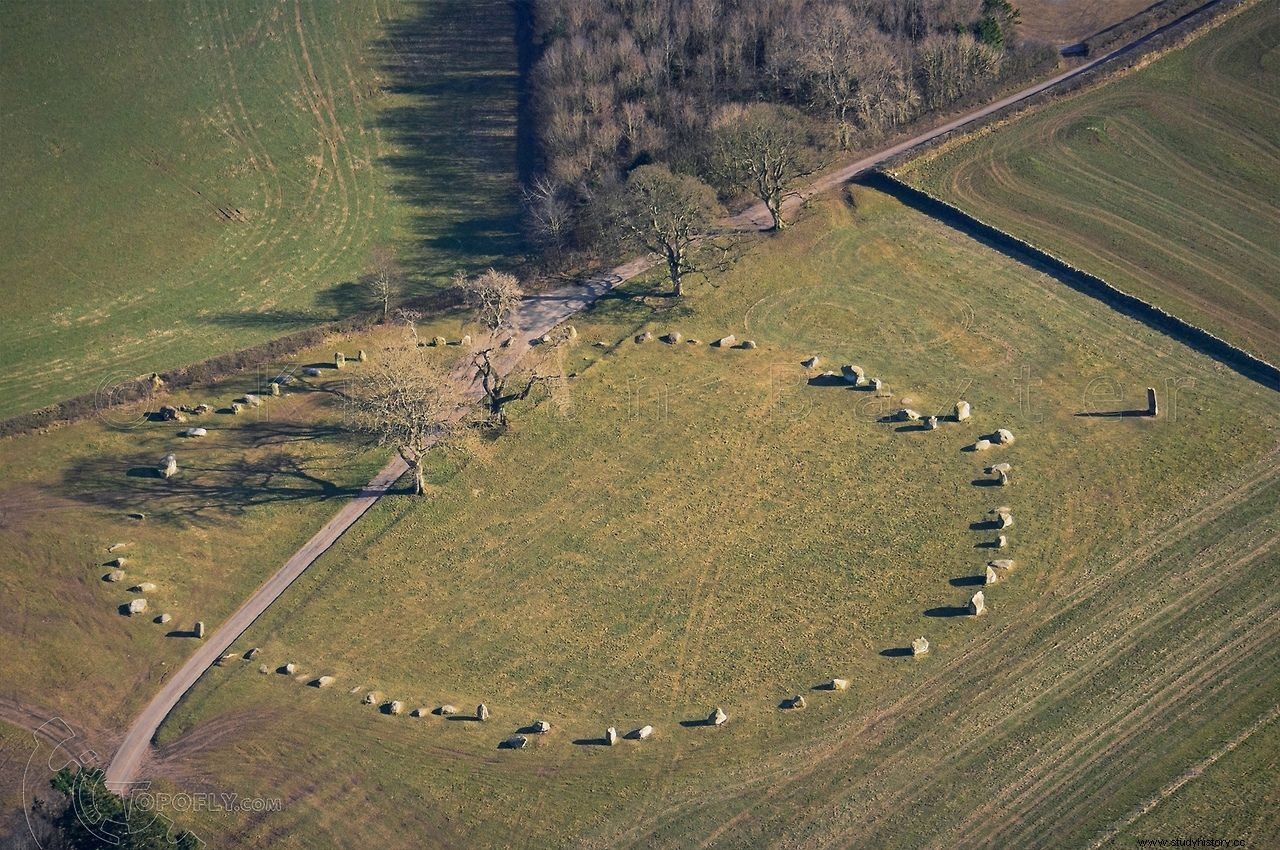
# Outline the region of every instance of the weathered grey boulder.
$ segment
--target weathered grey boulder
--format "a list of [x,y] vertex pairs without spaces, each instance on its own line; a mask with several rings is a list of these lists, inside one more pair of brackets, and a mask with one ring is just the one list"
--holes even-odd
[[129,561],[127,557],[119,556],[106,563],[106,566],[120,569],[124,569],[128,565]]
[[298,669],[297,664],[288,661],[282,668],[284,675],[292,675],[296,674]]
[[343,352],[335,352],[334,359],[334,364],[336,369],[340,370],[345,367],[346,358]]
[[631,737],[638,740],[646,740],[652,737],[654,733],[654,727],[650,725],[645,725],[631,733]]
[[554,339],[550,333],[546,333],[541,336],[538,340],[540,344],[550,344],[554,342]]
[[652,341],[654,337],[652,331],[646,331],[635,336],[634,340],[636,344],[643,344]]
[[523,749],[527,747],[529,742],[527,736],[520,734],[515,734],[504,740],[502,746],[505,749]]
[[985,602],[985,597],[983,591],[977,591],[971,599],[968,605],[969,614],[973,616],[981,616],[986,613]]
[[147,610],[148,602],[146,598],[138,598],[131,600],[128,604],[128,614],[133,615],[142,614]]
[[436,713],[441,716],[450,716],[458,714],[458,709],[454,706],[450,704],[443,704],[437,709]]
[[848,689],[849,685],[849,681],[842,678],[832,678],[827,684],[827,689],[834,691],[844,691]]
[[984,438],[976,441],[973,446],[973,450],[977,452],[985,451],[991,448],[992,444],[989,440]]
[[922,636],[912,642],[911,649],[914,656],[926,654],[929,652],[930,647],[929,643],[925,637]]
[[661,340],[665,343],[673,345],[680,343],[683,338],[682,334],[678,331],[671,331],[661,337]]
[[206,627],[204,621],[197,621],[193,629],[193,633],[196,638],[203,639],[206,633]]
[[707,724],[714,726],[720,726],[725,724],[729,718],[727,714],[722,708],[717,706],[713,710],[707,718]]
[[130,592],[141,593],[153,593],[158,587],[152,582],[143,582],[130,588]]
[[566,339],[571,341],[576,340],[579,336],[579,332],[573,324],[566,327],[565,334]]
[[1004,571],[1011,571],[1015,569],[1016,565],[1015,560],[1009,559],[997,559],[989,562],[989,566]]
[[608,746],[613,746],[619,741],[619,734],[615,727],[610,726],[605,730],[604,740]]
[[331,686],[336,680],[335,676],[323,675],[313,680],[313,685],[318,688],[323,688]]
[[[360,348],[357,353],[357,361],[361,363],[367,362],[368,358],[366,350]],[[463,345],[470,345],[470,335],[463,336]]]
[[401,715],[404,710],[404,705],[403,701],[393,700],[386,704],[386,712],[392,715]]
[[797,710],[804,709],[807,705],[806,701],[802,695],[796,695],[783,701],[781,707],[785,710]]
[[200,427],[191,427],[178,432],[179,436],[187,438],[203,437],[207,435],[207,429]]
[[534,732],[540,734],[545,734],[551,730],[551,724],[545,720],[536,720],[531,727]]
[[365,705],[373,705],[378,702],[378,696],[375,692],[371,691],[366,693],[361,702]]
[[172,617],[169,613],[162,613],[156,618],[156,622],[160,624],[165,624],[171,621]]
[[963,400],[956,402],[955,409],[955,417],[957,421],[968,421],[971,417],[971,406],[969,402]]
[[447,341],[444,337],[440,336],[435,336],[432,340],[432,345],[436,347],[444,347],[448,345]]
[[985,472],[988,474],[994,474],[1002,472],[1007,473],[1011,472],[1011,464],[1007,462],[1002,462],[1000,463],[994,464],[985,468]]
[[909,421],[913,422],[921,420],[922,416],[919,412],[909,408],[902,408],[896,415],[899,420],[904,421]]
[[939,421],[937,416],[929,416],[924,423],[927,430],[937,430],[939,426]]
[[731,334],[721,338],[712,343],[713,346],[721,348],[729,348],[737,343],[736,336]]
[[489,720],[490,716],[490,711],[486,704],[481,703],[477,706],[475,714],[477,720],[483,722]]
[[255,394],[245,394],[243,397],[244,404],[251,407],[259,407],[262,405],[262,401],[261,397]]
[[861,385],[865,379],[865,372],[861,367],[847,363],[840,368],[845,381],[856,386]]
[[171,453],[165,456],[161,461],[160,474],[163,478],[168,479],[177,474],[178,470],[178,466],[175,455]]
[[269,674],[269,666],[265,664],[261,664],[258,669],[259,674]]
[[270,396],[277,397],[281,396],[282,392],[280,384],[272,381],[269,385]]
[[757,341],[748,339],[749,340],[744,340],[741,344],[741,348],[747,350],[754,350],[758,348]]
[[821,362],[819,357],[816,354],[800,362],[802,366],[808,369],[815,368]]
[[988,565],[986,568],[984,584],[986,585],[993,585],[999,582],[999,578],[998,574],[992,566]]
[[120,582],[126,577],[125,570],[116,569],[111,571],[104,577],[107,582]]
[[1007,445],[1015,442],[1015,438],[1012,432],[1007,429],[1002,428],[997,430],[996,436],[998,444]]

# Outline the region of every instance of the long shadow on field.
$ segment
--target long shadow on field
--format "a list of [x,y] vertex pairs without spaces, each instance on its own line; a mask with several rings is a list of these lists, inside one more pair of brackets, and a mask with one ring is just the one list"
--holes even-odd
[[857,182],[889,195],[904,204],[972,238],[987,247],[1048,276],[1069,287],[1229,367],[1245,377],[1273,390],[1280,390],[1280,367],[1270,364],[1163,310],[1116,288],[1100,277],[1072,267],[1063,261],[913,187],[881,171],[871,171],[858,176]]
[[912,656],[913,652],[911,647],[894,647],[881,650],[879,654],[884,657],[905,657]]
[[929,609],[923,612],[926,617],[939,618],[948,618],[966,616],[969,614],[969,609],[965,606],[941,606]]
[[339,472],[340,459],[331,461],[332,470],[310,463],[305,469],[297,458],[282,448],[290,442],[332,439],[343,431],[339,427],[267,422],[237,424],[236,428],[211,434],[212,443],[191,443],[189,449],[174,447],[180,469],[174,477],[165,480],[155,471],[162,455],[155,453],[88,458],[69,468],[55,487],[59,496],[110,511],[145,514],[151,522],[215,522],[259,505],[356,496],[360,488],[340,486],[325,476]]
[[478,264],[508,264],[522,248],[518,228],[517,127],[518,70],[514,10],[506,0],[437,0],[411,4],[408,16],[390,21],[383,36],[371,44],[385,81],[384,90],[396,96],[396,105],[380,112],[375,123],[393,147],[379,162],[389,172],[393,189],[413,211],[411,225],[417,248],[404,262],[416,287],[410,297],[440,288],[449,274],[459,269],[474,270]]

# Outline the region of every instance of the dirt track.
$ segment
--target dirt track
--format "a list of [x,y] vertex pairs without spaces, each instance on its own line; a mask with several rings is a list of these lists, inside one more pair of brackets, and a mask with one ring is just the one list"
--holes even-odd
[[[106,769],[107,786],[119,793],[127,793],[139,772],[156,730],[185,694],[228,648],[289,586],[378,500],[408,469],[398,456],[380,471],[358,496],[351,500],[225,621],[216,627],[136,718]],[[786,203],[785,211],[793,212],[805,199],[841,186],[860,173],[925,142],[982,119],[1010,105],[1032,97],[1137,49],[1162,32],[1164,27],[1124,47],[947,122],[820,177]],[[501,366],[509,370],[533,341],[555,325],[589,306],[611,289],[651,268],[656,260],[650,257],[637,257],[597,277],[528,297],[520,312],[515,340]],[[761,203],[728,220],[727,225],[733,229],[750,232],[769,228],[768,210]],[[465,381],[469,393],[476,394],[475,386]]]

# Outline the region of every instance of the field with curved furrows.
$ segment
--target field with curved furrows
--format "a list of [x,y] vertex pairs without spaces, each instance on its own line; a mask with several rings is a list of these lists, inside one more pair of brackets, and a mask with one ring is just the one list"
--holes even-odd
[[[672,305],[638,280],[574,319],[580,339],[562,355],[569,392],[513,412],[514,431],[466,461],[437,465],[428,501],[395,496],[378,503],[236,642],[263,648],[261,658],[211,669],[159,731],[157,757],[143,773],[163,787],[214,787],[283,800],[279,813],[193,816],[185,825],[244,844],[340,847],[343,835],[389,847],[463,843],[555,847],[1059,847],[1153,833],[1179,795],[1202,794],[1204,833],[1258,839],[1275,825],[1264,806],[1276,783],[1230,800],[1224,787],[1177,780],[1230,763],[1263,777],[1280,688],[1273,674],[1280,657],[1280,471],[1273,392],[869,188],[856,188],[856,210],[826,198],[790,230],[756,246],[731,270]],[[974,402],[972,423],[942,422],[937,432],[881,418],[902,405],[946,414],[959,396]],[[808,378],[851,361],[888,381],[888,398]],[[1000,503],[1015,511],[1007,550],[987,549],[993,532],[974,523]],[[554,726],[523,752],[499,749],[502,739],[542,716]],[[1166,395],[1162,417],[1126,416],[1152,381]],[[965,449],[979,434],[1005,426],[1018,442],[979,455]],[[703,344],[633,343],[642,330],[679,330]],[[650,723],[654,739],[599,746],[607,725],[624,733]],[[980,587],[984,564],[997,556],[1018,562],[995,586]],[[1012,486],[985,486],[983,465],[1011,461]],[[706,342],[730,331],[758,349],[711,349]],[[978,588],[991,609],[980,619],[958,613]],[[406,713],[447,703],[462,709],[455,719]],[[718,704],[731,716],[720,730],[697,725]],[[913,659],[905,648],[924,634],[931,654]],[[835,675],[850,680],[845,693],[817,687]],[[801,693],[804,711],[780,711],[779,702]],[[406,715],[379,712],[385,700],[402,700]],[[480,701],[493,711],[487,723],[469,718]],[[319,674],[337,678],[323,691],[305,684]]]
[[0,376],[0,417],[20,413],[130,377],[193,363],[351,313],[364,305],[353,284],[375,243],[394,242],[410,262],[414,291],[429,292],[459,266],[479,265],[511,251],[515,197],[515,49],[510,36],[515,24],[508,4],[408,4],[387,0],[330,3],[272,0],[256,3],[186,1],[144,3],[0,3],[0,133],[5,176],[0,195],[0,336],[6,368]]
[[1259,3],[1180,49],[1123,78],[950,145],[903,168],[903,176],[944,199],[1274,363],[1280,356],[1280,176],[1280,4]]

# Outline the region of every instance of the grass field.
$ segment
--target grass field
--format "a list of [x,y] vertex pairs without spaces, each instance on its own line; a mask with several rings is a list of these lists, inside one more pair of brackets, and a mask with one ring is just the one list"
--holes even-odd
[[352,284],[375,242],[393,242],[407,258],[415,291],[431,290],[458,267],[473,268],[514,251],[516,56],[510,7],[502,2],[412,4],[381,0],[318,4],[286,0],[255,2],[8,2],[0,3],[0,125],[5,178],[0,189],[0,336],[6,368],[0,379],[0,417],[13,415],[126,378],[198,361],[348,313],[362,305]]
[[1054,104],[908,165],[903,176],[967,210],[1273,362],[1280,362],[1280,239],[1280,127],[1274,117],[1280,102],[1280,5],[1261,2],[1191,44],[1122,79]]
[[1019,32],[1023,37],[1059,45],[1075,43],[1152,6],[1158,0],[1019,0],[1015,4],[1020,12]]
[[[829,202],[674,309],[634,285],[575,322],[583,335],[563,364],[574,375],[569,396],[520,411],[515,431],[465,464],[436,469],[431,499],[383,501],[254,625],[242,644],[263,646],[263,660],[338,679],[323,691],[245,663],[212,670],[165,726],[152,776],[175,786],[283,799],[279,814],[198,816],[191,825],[221,842],[286,846],[509,844],[532,846],[1076,846],[1111,829],[1144,830],[1179,800],[1165,786],[1244,730],[1243,744],[1213,764],[1266,767],[1271,727],[1258,721],[1277,705],[1280,468],[1273,393],[872,191],[859,189],[857,212]],[[990,614],[980,619],[953,616],[992,552],[971,525],[998,503],[1016,513],[1008,552],[1021,566],[988,593]],[[816,352],[832,365],[857,361],[889,382],[893,398],[807,384],[799,360]],[[1274,829],[1275,777],[1202,824],[1256,839]],[[354,686],[415,706],[490,704],[489,724],[388,716],[361,704]],[[877,420],[900,404],[946,412],[959,396],[974,402],[976,421],[925,433]],[[729,331],[759,341],[756,352],[630,342],[641,327],[709,340]],[[526,753],[497,750],[499,740],[540,716],[556,727]],[[1077,416],[1139,407],[1150,383],[1166,393],[1162,418]],[[593,746],[608,724],[625,731],[647,722],[659,729],[652,742]],[[978,435],[1005,425],[1018,443],[980,456],[962,450]],[[978,487],[982,465],[998,458],[1014,464],[1012,488]],[[732,719],[720,730],[681,726],[720,704]],[[921,633],[934,645],[924,660],[898,656]],[[852,680],[845,694],[809,690],[834,675]],[[779,699],[805,693],[806,711],[779,712]],[[1154,798],[1147,821],[1124,819]],[[1220,782],[1203,799],[1225,800]]]

